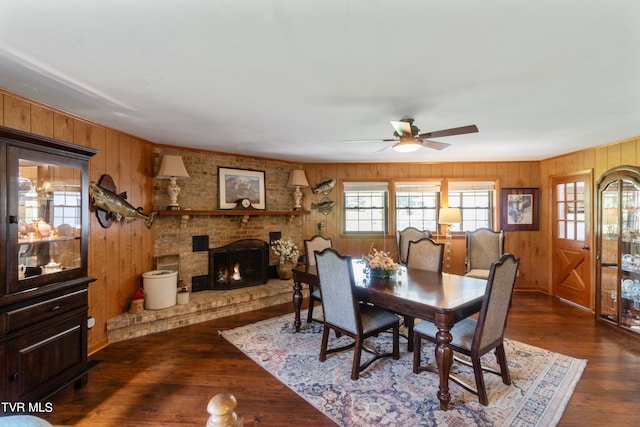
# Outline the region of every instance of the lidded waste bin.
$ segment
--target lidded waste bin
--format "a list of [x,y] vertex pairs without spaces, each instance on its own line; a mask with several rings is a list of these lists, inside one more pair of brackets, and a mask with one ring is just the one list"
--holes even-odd
[[154,270],[142,274],[143,279],[144,297],[144,309],[162,309],[171,307],[176,305],[177,291],[177,280],[178,272],[169,270]]

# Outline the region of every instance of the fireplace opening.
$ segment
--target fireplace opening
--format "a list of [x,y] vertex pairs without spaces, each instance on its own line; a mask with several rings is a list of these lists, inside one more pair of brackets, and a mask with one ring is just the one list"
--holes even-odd
[[214,248],[209,250],[209,289],[232,289],[266,283],[268,279],[269,245],[264,241],[257,239],[243,239],[222,247]]

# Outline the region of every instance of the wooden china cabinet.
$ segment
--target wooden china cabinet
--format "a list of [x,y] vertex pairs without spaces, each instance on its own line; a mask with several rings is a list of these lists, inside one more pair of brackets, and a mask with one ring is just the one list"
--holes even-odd
[[93,280],[87,274],[88,228],[88,161],[97,151],[63,142],[0,127],[0,218],[1,249],[0,275],[3,284],[0,296],[0,400],[4,402],[34,402],[43,400],[62,388],[73,383],[77,386],[84,384],[88,370],[87,353],[88,284]]
[[596,301],[596,320],[635,336],[640,336],[640,168],[632,166],[622,166],[611,169],[602,176],[597,184],[597,257],[596,284],[597,288]]

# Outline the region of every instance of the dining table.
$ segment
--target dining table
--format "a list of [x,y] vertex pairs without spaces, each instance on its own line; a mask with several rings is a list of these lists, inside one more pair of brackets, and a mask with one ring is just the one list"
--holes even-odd
[[[400,266],[393,276],[386,279],[373,277],[364,260],[353,258],[351,262],[356,288],[356,294],[360,300],[389,310],[401,315],[433,322],[438,329],[436,336],[435,356],[439,377],[439,388],[437,394],[441,409],[447,411],[450,402],[449,377],[453,361],[453,351],[449,345],[452,340],[452,329],[456,323],[480,311],[485,293],[487,280],[440,272],[434,272]],[[293,300],[295,315],[294,325],[296,332],[300,331],[301,323],[300,314],[303,297],[302,292],[303,284],[322,289],[315,265],[300,264],[293,269]]]

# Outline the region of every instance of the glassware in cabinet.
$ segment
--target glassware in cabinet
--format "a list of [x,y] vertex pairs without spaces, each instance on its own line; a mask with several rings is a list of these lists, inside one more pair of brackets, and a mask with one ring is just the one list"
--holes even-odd
[[596,303],[597,319],[631,333],[640,333],[640,170],[630,165],[613,169],[605,174],[598,182],[597,241],[598,246],[597,257],[597,305]]
[[87,158],[40,147],[32,147],[18,142],[6,145],[6,184],[7,210],[9,221],[6,238],[6,276],[5,295],[14,295],[43,288],[51,284],[86,276],[87,270],[86,256],[88,231],[88,195],[86,189],[88,185]]

